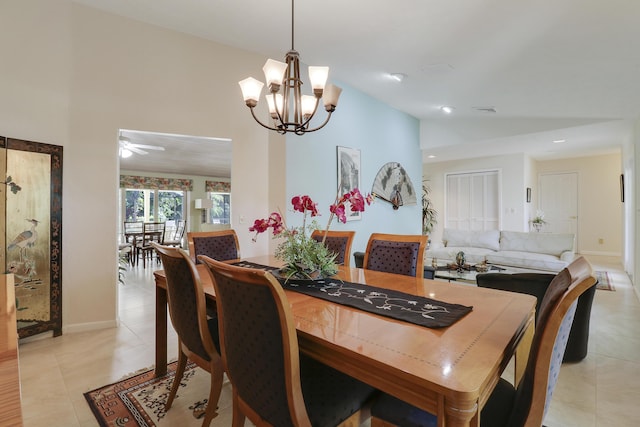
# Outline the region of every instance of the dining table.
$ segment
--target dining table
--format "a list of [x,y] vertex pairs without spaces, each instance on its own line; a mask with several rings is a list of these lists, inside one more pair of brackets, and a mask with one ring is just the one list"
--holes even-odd
[[[530,295],[362,269],[340,266],[336,278],[343,281],[379,287],[448,303],[473,307],[471,311],[447,327],[430,328],[376,314],[290,290],[285,291],[292,311],[301,352],[389,394],[436,415],[439,427],[479,426],[481,410],[510,362],[514,360],[513,382],[517,385],[524,372],[533,335],[536,299]],[[159,376],[166,374],[167,358],[167,308],[166,277],[161,269],[154,272],[156,284],[156,337],[155,374]],[[197,270],[208,301],[215,303],[215,294],[211,278],[204,265],[198,263]],[[275,267],[283,264],[272,255],[248,258],[248,262]]]

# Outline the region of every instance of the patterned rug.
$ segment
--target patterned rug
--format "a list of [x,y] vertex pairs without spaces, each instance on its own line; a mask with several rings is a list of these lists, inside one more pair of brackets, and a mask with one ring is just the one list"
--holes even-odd
[[596,289],[600,290],[615,291],[615,287],[610,279],[608,272],[604,271],[595,271],[595,275],[598,282],[596,286]]
[[176,398],[170,410],[166,413],[164,406],[168,397],[175,373],[177,362],[173,362],[168,365],[167,375],[156,379],[152,370],[148,370],[112,384],[104,386],[84,394],[87,401],[100,426],[104,427],[119,426],[200,426],[202,421],[197,418],[205,413],[210,381],[209,374],[192,363],[188,363]]

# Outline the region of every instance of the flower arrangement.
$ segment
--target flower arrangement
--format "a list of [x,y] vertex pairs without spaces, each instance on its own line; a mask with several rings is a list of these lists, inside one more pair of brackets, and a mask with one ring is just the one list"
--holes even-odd
[[291,278],[314,279],[322,277],[329,277],[337,273],[337,267],[335,263],[336,254],[330,252],[324,244],[324,240],[334,217],[337,217],[340,222],[346,223],[346,203],[349,202],[351,212],[363,212],[366,205],[370,204],[373,199],[371,195],[363,196],[357,188],[339,197],[330,207],[330,216],[326,226],[323,241],[319,242],[310,237],[312,232],[319,229],[317,221],[313,220],[310,224],[307,224],[307,216],[313,217],[320,216],[316,205],[308,195],[292,197],[293,210],[304,214],[302,227],[294,227],[288,228],[279,212],[272,212],[267,219],[256,219],[248,231],[256,233],[252,241],[256,241],[257,235],[272,228],[274,237],[286,239],[276,247],[275,257],[285,262],[281,272],[287,280]]

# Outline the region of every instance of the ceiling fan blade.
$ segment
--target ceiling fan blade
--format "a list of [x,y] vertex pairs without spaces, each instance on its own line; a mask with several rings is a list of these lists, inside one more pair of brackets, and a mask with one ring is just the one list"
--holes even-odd
[[142,155],[147,155],[148,153],[142,150],[131,145],[128,145],[126,148],[131,151],[137,154]]
[[149,145],[141,144],[131,143],[129,144],[130,148],[132,146],[138,148],[146,149],[151,150],[164,151],[165,149],[164,147]]

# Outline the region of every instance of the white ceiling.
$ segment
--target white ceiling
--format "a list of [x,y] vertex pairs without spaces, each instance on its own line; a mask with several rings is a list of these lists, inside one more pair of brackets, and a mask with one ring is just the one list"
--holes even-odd
[[[427,120],[422,139],[423,155],[436,154],[436,160],[511,152],[528,152],[537,159],[619,151],[620,143],[628,136],[631,121],[640,117],[640,49],[636,44],[640,38],[640,0],[398,0],[394,1],[368,0],[297,0],[295,46],[305,64],[330,66],[330,79],[339,80],[418,118]],[[290,47],[291,4],[289,0],[74,0],[81,3],[135,19],[169,28],[280,59]],[[391,80],[387,73],[403,73],[407,76],[401,84]],[[454,106],[454,113],[445,117],[438,108],[443,105]],[[494,107],[497,113],[478,112],[476,107]],[[553,139],[567,139],[565,144],[552,144]],[[262,71],[256,68],[255,77],[260,77]]]

